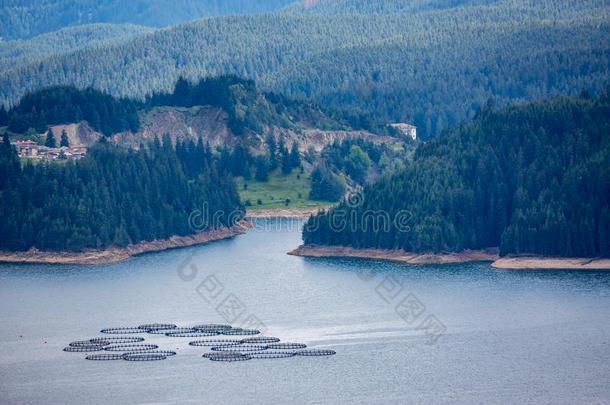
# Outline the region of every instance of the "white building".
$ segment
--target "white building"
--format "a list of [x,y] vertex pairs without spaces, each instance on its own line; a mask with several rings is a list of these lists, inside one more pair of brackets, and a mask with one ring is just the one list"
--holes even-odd
[[417,139],[417,127],[406,123],[395,123],[393,124],[389,124],[391,127],[396,129],[397,130],[406,137],[410,137],[413,141]]

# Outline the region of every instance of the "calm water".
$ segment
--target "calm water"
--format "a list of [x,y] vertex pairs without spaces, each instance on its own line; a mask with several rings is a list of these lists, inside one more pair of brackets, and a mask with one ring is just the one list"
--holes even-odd
[[[353,260],[296,258],[284,254],[300,243],[300,231],[293,227],[266,232],[256,232],[214,244],[139,257],[124,263],[104,267],[0,265],[0,403],[125,403],[150,404],[193,403],[497,403],[610,403],[610,273],[558,272],[510,272],[493,270],[486,264],[446,266],[409,266]],[[154,322],[171,322],[184,325],[206,322],[227,322],[218,310],[226,297],[237,298],[239,305],[224,314],[240,317],[236,325],[251,315],[263,322],[269,333],[288,341],[306,342],[310,347],[335,349],[338,355],[325,358],[297,358],[229,363],[215,363],[199,357],[205,350],[188,346],[189,339],[157,338],[165,349],[175,349],[179,354],[165,361],[145,363],[85,361],[80,353],[65,353],[61,349],[72,340],[99,336],[100,328]],[[408,296],[424,305],[403,320],[396,311],[396,305]],[[417,327],[430,316],[442,323],[447,331],[434,343],[433,329]]]

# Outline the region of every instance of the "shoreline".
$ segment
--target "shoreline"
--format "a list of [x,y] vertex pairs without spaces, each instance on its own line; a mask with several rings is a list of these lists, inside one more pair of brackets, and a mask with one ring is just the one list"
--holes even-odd
[[97,250],[88,250],[81,252],[60,252],[42,251],[35,249],[23,252],[14,252],[0,251],[0,263],[39,264],[62,264],[85,265],[97,265],[118,263],[139,255],[173,249],[205,244],[216,241],[227,239],[246,233],[252,226],[249,222],[243,221],[230,228],[225,228],[208,232],[203,232],[186,236],[173,236],[168,239],[142,242],[122,248],[114,247]]
[[475,262],[490,262],[492,268],[506,270],[576,270],[591,271],[610,270],[610,259],[598,258],[574,258],[527,256],[499,257],[497,249],[479,250],[468,250],[457,253],[444,253],[440,254],[428,253],[411,253],[400,250],[365,249],[355,249],[350,247],[336,246],[302,245],[287,254],[294,256],[322,258],[353,258],[389,261],[404,264],[431,265],[456,264]]
[[329,207],[319,206],[321,207],[303,208],[285,208],[252,210],[246,210],[246,219],[261,219],[280,218],[284,218],[288,219],[307,218],[312,215],[316,214],[321,210]]
[[294,256],[323,258],[325,257],[371,259],[369,260],[382,260],[406,264],[422,264],[426,265],[441,264],[453,264],[473,262],[495,262],[499,257],[496,249],[486,250],[468,250],[458,253],[445,253],[441,254],[427,253],[411,253],[400,250],[366,249],[357,249],[349,247],[337,246],[302,245],[287,254]]
[[610,259],[604,258],[572,258],[550,257],[525,256],[521,257],[514,257],[510,256],[501,258],[490,265],[494,268],[506,270],[572,270],[595,271],[606,271],[610,270]]

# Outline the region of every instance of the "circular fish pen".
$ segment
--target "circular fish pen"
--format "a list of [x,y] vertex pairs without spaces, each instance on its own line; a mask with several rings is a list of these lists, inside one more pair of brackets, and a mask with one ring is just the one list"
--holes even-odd
[[177,325],[173,324],[157,323],[153,323],[149,324],[144,324],[137,327],[148,332],[152,330],[157,330],[161,329],[165,330],[169,329],[173,329],[177,328]]
[[333,350],[317,350],[313,349],[315,350],[301,350],[296,352],[295,354],[299,356],[325,356],[334,355],[337,353]]
[[200,332],[200,331],[193,328],[175,328],[171,329],[167,329],[161,330],[163,329],[155,330],[156,331],[164,331],[164,335],[170,336],[170,334],[187,333],[196,333]]
[[215,330],[225,330],[232,329],[233,327],[229,325],[223,324],[201,324],[199,325],[193,326],[193,329]]
[[307,345],[306,344],[298,343],[274,343],[268,345],[268,349],[275,350],[292,350],[303,349],[307,347]]
[[102,337],[98,338],[89,339],[91,343],[103,345],[118,344],[134,343],[143,342],[145,339],[142,337]]
[[254,337],[242,339],[241,342],[244,343],[263,344],[280,342],[280,339],[276,337],[264,337],[260,336],[262,337]]
[[253,335],[260,334],[260,330],[250,329],[232,328],[234,329],[227,329],[220,332],[224,335]]
[[110,351],[133,352],[142,352],[154,350],[159,348],[159,346],[154,344],[121,344],[119,345],[114,345],[103,347],[103,350]]
[[134,355],[147,354],[162,355],[167,357],[174,356],[177,354],[175,351],[155,350],[154,351],[140,352],[134,351],[123,353],[120,356],[122,357]]
[[148,334],[159,335],[164,335],[173,331],[175,331],[175,329],[151,329],[147,331]]
[[104,350],[104,346],[100,345],[95,345],[93,344],[89,346],[68,346],[63,349],[63,351],[68,352],[92,352]]
[[155,361],[164,360],[167,358],[165,355],[159,354],[143,353],[139,353],[137,354],[131,354],[125,355],[124,354],[123,359],[127,361]]
[[212,361],[223,361],[227,362],[242,361],[250,360],[251,356],[250,355],[237,352],[227,353],[209,353],[201,357],[205,357]]
[[118,327],[116,328],[106,328],[101,330],[100,332],[106,334],[131,334],[144,333],[147,331],[138,327]]
[[93,354],[85,357],[86,360],[103,361],[120,360],[124,359],[122,354]]
[[202,337],[206,337],[217,336],[218,334],[219,333],[205,332],[170,332],[165,334],[166,336],[171,337],[186,337],[191,338]]
[[212,347],[211,350],[217,352],[229,351],[246,352],[255,352],[260,351],[267,350],[268,346],[264,345],[247,345],[239,344],[241,345],[222,346]]
[[208,340],[203,340],[193,341],[189,342],[189,345],[194,346],[204,346],[217,347],[232,346],[236,346],[241,344],[241,340],[225,339],[210,339]]
[[289,351],[282,352],[265,351],[261,352],[257,352],[249,353],[247,354],[253,359],[274,359],[294,357],[297,354],[294,352],[287,352]]
[[90,346],[94,345],[103,346],[110,344],[107,342],[93,342],[90,340],[84,340],[80,341],[76,341],[69,343],[69,346],[74,347]]

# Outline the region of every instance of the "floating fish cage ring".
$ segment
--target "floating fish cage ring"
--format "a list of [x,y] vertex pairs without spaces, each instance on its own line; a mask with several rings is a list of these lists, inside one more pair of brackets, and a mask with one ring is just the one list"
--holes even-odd
[[231,352],[210,352],[202,354],[201,357],[204,357],[208,359],[211,357],[222,357],[239,356],[243,356],[243,353],[241,353],[237,351],[233,351]]
[[144,352],[132,351],[123,353],[119,356],[125,357],[126,356],[143,354],[147,354],[162,355],[167,357],[174,356],[178,353],[174,352],[176,351],[153,350],[155,351],[148,351]]
[[296,352],[296,355],[303,356],[324,356],[335,355],[336,353],[335,351],[331,350],[302,350]]
[[174,332],[177,330],[175,329],[151,329],[147,331],[148,334],[159,335],[164,335],[167,333]]
[[97,342],[93,342],[90,340],[85,340],[81,341],[76,341],[69,343],[69,346],[74,347],[90,346],[94,345],[103,346],[110,344],[109,342],[103,341]]
[[224,334],[224,332],[229,330],[230,329],[214,328],[193,328],[199,333],[208,333],[216,335],[220,335]]
[[68,352],[91,352],[104,350],[104,346],[92,344],[93,345],[87,346],[69,346],[64,348],[63,351]]
[[134,343],[143,342],[145,339],[142,337],[102,337],[90,339],[90,342],[94,344],[106,345],[113,344],[119,344]]
[[218,330],[216,329],[224,330],[233,329],[233,327],[229,325],[221,324],[201,324],[199,325],[193,326],[193,329],[202,329],[206,330],[209,329]]
[[269,347],[266,345],[258,345],[242,344],[240,345],[222,346],[212,347],[211,350],[219,352],[224,351],[250,352],[255,352],[265,350]]
[[127,352],[141,352],[154,350],[159,348],[159,346],[154,344],[122,344],[118,345],[113,345],[102,348],[107,351],[113,351],[118,352],[116,351]]
[[123,359],[127,361],[154,361],[165,360],[167,357],[161,354],[139,353],[137,354],[131,354],[123,356]]
[[268,349],[275,350],[290,350],[303,349],[307,347],[307,345],[306,344],[298,343],[274,343],[268,345]]
[[153,330],[159,330],[176,329],[177,325],[173,324],[153,323],[151,324],[144,324],[137,327],[141,329],[148,331]]
[[165,334],[174,333],[193,333],[200,332],[200,331],[193,328],[175,328],[171,329],[165,329],[153,330],[153,332],[159,331],[163,331]]
[[258,352],[248,353],[249,356],[254,359],[270,359],[287,358],[295,356],[297,354],[294,352],[285,351],[283,352],[264,351],[262,352]]
[[241,342],[244,343],[260,344],[275,343],[280,342],[280,339],[276,337],[264,337],[260,336],[262,337],[254,337],[242,339]]
[[122,360],[124,355],[120,354],[93,354],[85,357],[86,360],[107,361],[116,360]]
[[143,333],[147,332],[147,330],[139,328],[140,327],[120,327],[118,328],[109,328],[103,329],[102,328],[101,333],[110,334],[132,334]]
[[240,353],[232,353],[229,355],[218,355],[218,353],[216,353],[216,355],[213,354],[209,356],[203,356],[205,357],[212,361],[222,361],[226,362],[243,361],[250,360],[251,358],[249,355]]
[[217,336],[218,334],[219,333],[205,332],[169,332],[165,334],[165,335],[169,337],[178,337],[189,338],[206,337]]
[[222,331],[223,336],[224,335],[253,335],[260,334],[260,330],[248,329],[239,329],[235,328],[237,329],[227,329]]
[[194,346],[206,346],[217,347],[232,346],[236,346],[241,344],[241,340],[223,339],[211,339],[207,340],[201,340],[189,342],[189,345]]

